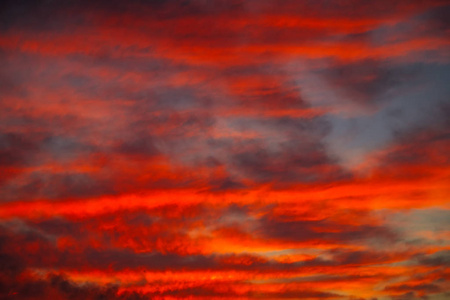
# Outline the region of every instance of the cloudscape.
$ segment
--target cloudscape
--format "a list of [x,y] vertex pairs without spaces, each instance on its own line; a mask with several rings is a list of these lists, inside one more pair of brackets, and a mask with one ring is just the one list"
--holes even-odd
[[7,0],[0,3],[0,299],[80,299],[103,300],[180,299],[440,300],[450,299],[450,5],[448,0],[128,0],[61,0]]

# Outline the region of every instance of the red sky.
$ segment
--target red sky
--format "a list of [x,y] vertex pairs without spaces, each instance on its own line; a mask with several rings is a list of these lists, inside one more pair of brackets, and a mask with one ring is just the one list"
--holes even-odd
[[241,0],[135,1],[12,1],[1,1],[0,16],[0,299],[211,299],[439,300],[450,298],[450,3],[446,1],[347,1]]

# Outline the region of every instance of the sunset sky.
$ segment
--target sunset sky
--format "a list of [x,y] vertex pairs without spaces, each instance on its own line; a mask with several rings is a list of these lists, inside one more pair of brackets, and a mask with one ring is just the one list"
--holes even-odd
[[102,300],[183,299],[437,300],[450,299],[450,2],[446,0],[132,0],[53,0],[7,0],[0,3],[0,299]]

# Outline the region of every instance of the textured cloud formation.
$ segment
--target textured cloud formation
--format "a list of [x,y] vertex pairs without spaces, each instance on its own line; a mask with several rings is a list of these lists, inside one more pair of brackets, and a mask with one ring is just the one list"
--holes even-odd
[[0,299],[356,299],[367,300],[422,299],[437,300],[449,298],[450,220],[450,82],[449,1],[275,1],[271,0],[193,1],[32,1],[2,1],[0,9],[0,243]]

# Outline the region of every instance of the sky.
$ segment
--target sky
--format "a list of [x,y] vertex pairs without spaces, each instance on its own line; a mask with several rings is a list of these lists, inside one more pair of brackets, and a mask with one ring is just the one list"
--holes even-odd
[[339,0],[130,0],[126,1],[50,0],[7,0],[0,3],[0,299],[108,300],[177,299],[439,300],[450,299],[450,4],[448,0]]

